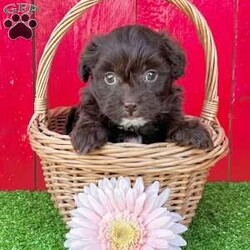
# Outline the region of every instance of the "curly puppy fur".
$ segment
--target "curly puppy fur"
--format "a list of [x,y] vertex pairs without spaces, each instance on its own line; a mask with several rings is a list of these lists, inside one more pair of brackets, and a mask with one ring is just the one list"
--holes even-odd
[[[83,154],[101,147],[108,142],[127,142],[135,141],[146,144],[167,141],[172,141],[180,145],[190,145],[196,148],[207,149],[214,147],[208,132],[198,119],[185,119],[182,110],[182,92],[180,87],[175,86],[174,82],[184,74],[185,62],[185,57],[178,45],[165,34],[155,32],[143,26],[132,25],[116,29],[107,35],[94,38],[88,45],[80,60],[80,73],[82,80],[89,83],[88,87],[84,88],[81,95],[81,101],[78,107],[72,109],[69,115],[66,129],[71,138],[72,144],[77,152]],[[106,75],[111,73],[111,79],[105,80]]]

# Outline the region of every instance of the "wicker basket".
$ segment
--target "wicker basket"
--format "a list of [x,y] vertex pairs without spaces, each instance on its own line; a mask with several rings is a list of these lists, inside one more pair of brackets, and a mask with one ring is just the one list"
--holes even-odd
[[143,177],[146,185],[156,180],[160,180],[161,188],[170,187],[172,191],[167,207],[172,210],[178,212],[184,216],[184,223],[189,224],[193,218],[205,184],[209,170],[217,161],[225,155],[228,149],[228,141],[216,118],[218,105],[217,88],[217,81],[218,77],[216,48],[210,31],[204,18],[194,6],[186,0],[168,0],[175,5],[189,17],[196,27],[205,52],[206,60],[206,94],[201,119],[208,127],[211,132],[214,144],[214,149],[207,151],[194,149],[189,147],[181,147],[171,143],[158,143],[147,145],[128,143],[108,144],[101,149],[84,156],[80,156],[74,152],[68,136],[62,133],[69,108],[57,108],[51,111],[47,111],[47,85],[51,63],[59,43],[65,34],[75,21],[90,7],[96,4],[99,0],[81,0],[70,10],[53,31],[42,56],[38,70],[36,85],[35,112],[29,126],[29,134],[31,145],[41,159],[47,188],[65,221],[69,221],[70,215],[69,211],[74,208],[73,194],[82,190],[83,186],[106,176],[127,176],[134,180],[138,175]]

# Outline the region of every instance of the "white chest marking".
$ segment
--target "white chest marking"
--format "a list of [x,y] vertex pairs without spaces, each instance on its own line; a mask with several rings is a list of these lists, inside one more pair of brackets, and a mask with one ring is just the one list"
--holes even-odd
[[146,120],[140,117],[139,118],[135,118],[131,119],[123,118],[120,124],[120,126],[125,127],[123,128],[127,129],[131,127],[135,127],[136,128],[144,126],[147,122]]

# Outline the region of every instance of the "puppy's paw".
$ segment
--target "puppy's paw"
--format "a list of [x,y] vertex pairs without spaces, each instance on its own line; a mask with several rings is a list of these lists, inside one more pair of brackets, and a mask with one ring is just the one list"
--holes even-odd
[[209,133],[203,125],[197,120],[190,120],[186,121],[179,127],[170,135],[170,140],[182,146],[191,146],[198,149],[211,149],[214,147],[213,142]]
[[88,126],[80,129],[76,126],[70,135],[72,144],[75,150],[80,154],[85,154],[96,149],[100,148],[107,143],[107,136],[106,132],[104,128],[100,126]]

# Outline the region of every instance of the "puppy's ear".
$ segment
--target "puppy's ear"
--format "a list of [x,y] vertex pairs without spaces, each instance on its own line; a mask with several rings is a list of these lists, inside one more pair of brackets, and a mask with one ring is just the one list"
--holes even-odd
[[161,34],[162,47],[164,55],[164,56],[166,59],[171,68],[171,72],[172,80],[175,80],[182,76],[184,73],[186,62],[185,56],[182,50],[178,45],[177,43],[172,40],[164,34]]
[[94,67],[98,59],[98,47],[95,42],[94,40],[88,44],[80,59],[80,67],[79,72],[81,79],[86,83],[91,75],[92,70]]

